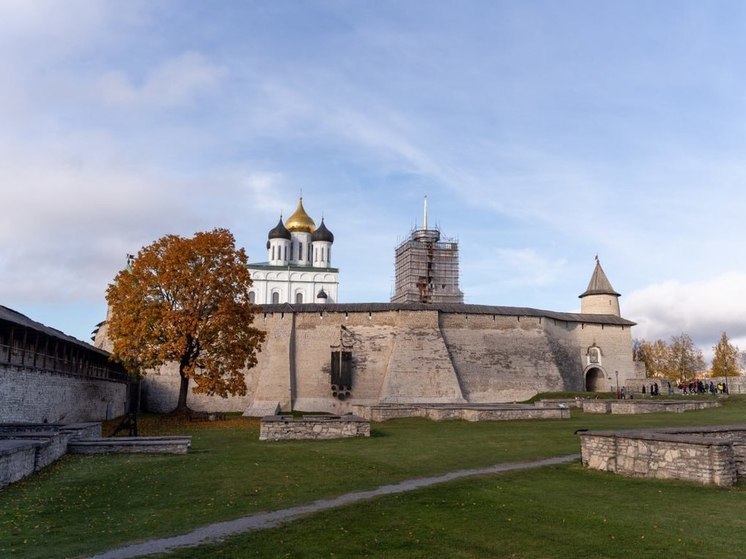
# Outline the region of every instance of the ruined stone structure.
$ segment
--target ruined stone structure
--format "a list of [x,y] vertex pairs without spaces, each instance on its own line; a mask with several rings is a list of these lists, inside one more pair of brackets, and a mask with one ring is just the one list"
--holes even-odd
[[638,430],[580,432],[582,461],[586,467],[636,477],[664,479],[676,479],[723,486],[732,486],[746,476],[746,425]]
[[333,416],[310,415],[299,418],[278,415],[263,417],[260,423],[260,440],[270,441],[285,440],[305,440],[310,439],[321,440],[341,438],[370,437],[370,421],[354,415]]
[[108,354],[104,351],[32,320],[16,311],[0,306],[0,422],[74,422],[100,420],[121,416],[125,413],[127,402],[127,375],[121,367],[109,361]]
[[370,420],[379,422],[402,417],[421,417],[436,421],[451,420],[456,419],[474,422],[483,421],[507,421],[533,419],[569,419],[571,415],[569,407],[563,403],[553,405],[545,403],[540,405],[520,404],[401,404],[357,405],[353,406],[355,414]]

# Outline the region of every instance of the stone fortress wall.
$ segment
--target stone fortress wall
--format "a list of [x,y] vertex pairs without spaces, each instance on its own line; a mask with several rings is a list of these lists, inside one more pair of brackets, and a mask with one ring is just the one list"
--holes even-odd
[[[595,390],[611,390],[618,370],[620,384],[638,375],[632,356],[631,322],[617,316],[563,313],[522,308],[454,304],[432,305],[371,303],[326,305],[265,305],[254,324],[268,333],[256,367],[246,371],[247,395],[225,399],[190,393],[189,404],[192,409],[210,411],[240,411],[265,408],[278,402],[282,410],[322,411],[340,414],[351,412],[353,405],[428,403],[489,403],[522,401],[544,391],[584,391],[587,371],[592,368],[601,379]],[[143,406],[150,411],[169,411],[175,407],[179,383],[177,366],[172,364],[146,376],[143,382]],[[350,397],[340,401],[331,390],[331,353],[341,342],[352,355],[352,384]],[[596,363],[589,363],[589,346],[599,347],[601,356]],[[99,331],[96,345],[105,343],[105,327]]]
[[115,418],[125,414],[127,409],[127,385],[126,381],[77,376],[4,364],[0,364],[0,391],[2,395],[0,409],[0,423],[21,422],[48,423],[74,423],[83,421],[100,420]]

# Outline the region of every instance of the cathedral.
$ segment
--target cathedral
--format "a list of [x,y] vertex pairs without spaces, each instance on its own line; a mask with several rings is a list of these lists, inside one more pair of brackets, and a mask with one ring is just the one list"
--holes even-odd
[[339,270],[331,266],[331,254],[334,236],[326,226],[323,217],[318,228],[303,206],[303,200],[301,196],[296,211],[283,223],[282,216],[275,227],[269,231],[266,245],[267,253],[267,262],[249,264],[253,285],[249,295],[251,302],[259,305],[289,303],[295,304],[312,303],[336,303],[338,299]]

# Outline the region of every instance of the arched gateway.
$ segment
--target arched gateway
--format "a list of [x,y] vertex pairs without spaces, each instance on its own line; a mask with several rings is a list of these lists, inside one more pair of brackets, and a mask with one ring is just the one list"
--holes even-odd
[[603,370],[597,367],[591,367],[586,371],[585,378],[585,389],[589,392],[598,392],[603,391],[605,384],[606,377]]

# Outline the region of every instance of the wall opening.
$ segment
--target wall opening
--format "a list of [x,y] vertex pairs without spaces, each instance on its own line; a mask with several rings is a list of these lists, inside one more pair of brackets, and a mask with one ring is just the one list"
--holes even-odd
[[602,392],[605,386],[605,373],[599,368],[594,367],[588,370],[586,373],[585,381],[586,391],[591,392]]

